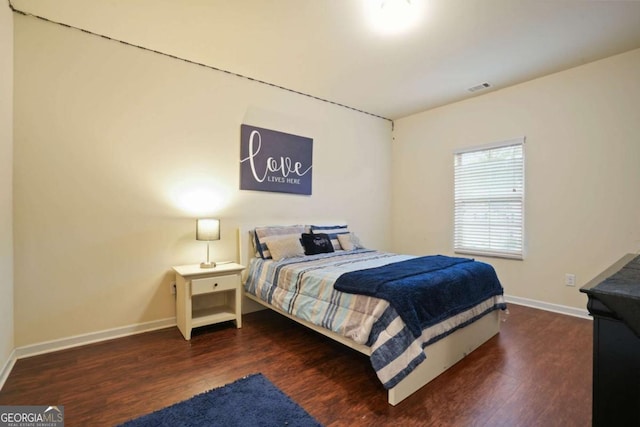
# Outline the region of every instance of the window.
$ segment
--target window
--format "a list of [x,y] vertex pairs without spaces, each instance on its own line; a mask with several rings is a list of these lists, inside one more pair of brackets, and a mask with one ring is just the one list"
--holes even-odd
[[454,194],[455,211],[454,224],[454,252],[459,253],[501,257],[519,259],[523,259],[524,235],[524,137],[482,147],[458,151],[454,154]]

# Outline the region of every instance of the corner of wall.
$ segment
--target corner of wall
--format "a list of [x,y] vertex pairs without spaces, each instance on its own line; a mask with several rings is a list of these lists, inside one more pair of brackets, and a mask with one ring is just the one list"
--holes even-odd
[[14,316],[13,243],[13,127],[13,13],[9,4],[0,8],[0,75],[0,93],[9,95],[0,97],[0,237],[0,282],[0,368],[0,389],[3,384],[15,361]]

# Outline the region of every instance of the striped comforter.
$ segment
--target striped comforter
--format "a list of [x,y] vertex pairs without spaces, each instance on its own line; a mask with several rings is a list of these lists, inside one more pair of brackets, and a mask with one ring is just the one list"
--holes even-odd
[[474,307],[422,331],[422,335],[417,338],[413,336],[395,310],[387,301],[368,296],[345,293],[335,290],[333,284],[339,276],[347,272],[376,267],[413,258],[408,255],[401,255],[368,250],[358,250],[329,253],[274,261],[254,257],[251,261],[245,288],[251,294],[289,314],[340,334],[359,344],[367,345],[371,349],[370,360],[384,388],[392,388],[405,377],[426,358],[423,348],[487,313],[498,308],[504,307],[503,295],[491,297]]

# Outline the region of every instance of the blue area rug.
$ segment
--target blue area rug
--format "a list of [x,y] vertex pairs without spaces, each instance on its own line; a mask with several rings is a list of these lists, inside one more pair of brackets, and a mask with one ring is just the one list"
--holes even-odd
[[131,427],[164,426],[170,427],[235,426],[252,426],[323,427],[318,422],[261,374],[255,374],[246,377],[224,386],[195,396],[187,400],[122,424],[121,426]]

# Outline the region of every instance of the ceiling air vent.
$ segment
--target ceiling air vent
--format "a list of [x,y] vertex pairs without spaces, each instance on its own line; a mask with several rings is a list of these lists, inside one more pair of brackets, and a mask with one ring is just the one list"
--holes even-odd
[[483,82],[483,83],[476,85],[467,89],[470,92],[474,92],[486,89],[492,86],[487,82]]

